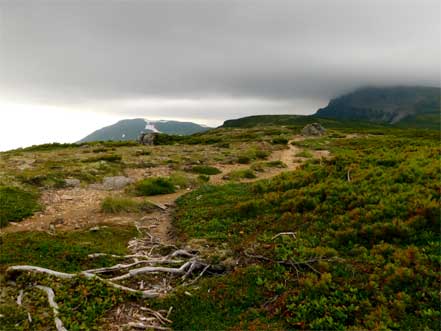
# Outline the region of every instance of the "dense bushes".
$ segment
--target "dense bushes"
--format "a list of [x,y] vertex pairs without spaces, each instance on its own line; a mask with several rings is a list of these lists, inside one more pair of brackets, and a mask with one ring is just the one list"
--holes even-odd
[[3,227],[7,225],[9,221],[16,221],[21,220],[26,217],[30,216],[36,211],[40,209],[38,201],[38,196],[34,193],[28,192],[18,188],[5,186],[0,186],[0,227]]

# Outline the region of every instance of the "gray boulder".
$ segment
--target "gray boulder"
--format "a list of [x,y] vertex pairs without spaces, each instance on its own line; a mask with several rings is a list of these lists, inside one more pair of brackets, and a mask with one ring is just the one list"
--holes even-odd
[[147,145],[151,146],[155,144],[155,141],[157,137],[159,134],[155,132],[148,132],[146,133],[141,133],[141,134],[138,139],[138,141],[140,144]]
[[326,133],[326,129],[319,123],[312,123],[307,125],[302,129],[301,134],[305,136],[321,136],[325,134]]
[[131,178],[123,176],[116,176],[112,177],[106,177],[103,179],[103,183],[102,185],[104,189],[111,190],[116,190],[121,189],[133,182]]
[[65,186],[68,187],[79,187],[81,183],[80,180],[73,178],[68,178],[64,180],[65,182]]

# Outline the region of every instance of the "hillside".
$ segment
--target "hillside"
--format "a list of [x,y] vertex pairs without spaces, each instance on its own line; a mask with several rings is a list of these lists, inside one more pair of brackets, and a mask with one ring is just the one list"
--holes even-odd
[[[142,146],[132,141],[42,145],[0,153],[0,278],[2,289],[0,300],[0,330],[47,330],[61,324],[68,330],[324,330],[437,330],[440,321],[439,300],[440,266],[439,262],[440,194],[441,173],[439,167],[441,151],[438,131],[379,126],[363,127],[346,125],[340,129],[330,128],[331,123],[341,123],[327,118],[327,135],[318,138],[302,136],[298,125],[259,125],[248,128],[219,128],[191,136],[167,137],[158,146]],[[57,307],[50,307],[48,299],[52,295]]]
[[271,126],[288,126],[294,128],[301,128],[308,124],[317,122],[323,125],[324,127],[334,129],[342,129],[349,128],[349,130],[353,130],[354,128],[361,129],[385,129],[389,125],[381,123],[374,123],[366,121],[345,120],[343,119],[322,118],[315,116],[309,115],[257,115],[229,120],[225,121],[222,126],[224,128],[247,128]]
[[315,116],[322,118],[331,118],[345,120],[358,120],[392,124],[405,126],[440,129],[440,119],[441,103],[440,98],[441,92],[440,88],[434,87],[369,87],[367,88],[362,88],[350,93],[336,98],[330,101],[327,107],[320,109],[316,112]]
[[139,118],[137,119],[130,119],[122,120],[112,125],[100,129],[92,133],[79,141],[79,142],[104,141],[119,141],[136,140],[139,136],[141,132],[158,132],[177,135],[190,135],[196,133],[203,132],[209,129],[209,128],[190,122],[168,121],[150,121]]

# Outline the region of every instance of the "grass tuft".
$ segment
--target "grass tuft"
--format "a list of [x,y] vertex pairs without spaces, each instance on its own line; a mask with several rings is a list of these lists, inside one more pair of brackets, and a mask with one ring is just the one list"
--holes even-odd
[[105,213],[114,214],[124,212],[144,212],[154,210],[155,206],[147,201],[137,201],[133,199],[125,197],[119,196],[108,196],[102,201],[101,206],[101,211]]
[[146,196],[164,194],[175,193],[175,186],[170,178],[162,177],[154,177],[148,178],[137,182],[134,186],[134,190],[136,195],[141,196]]

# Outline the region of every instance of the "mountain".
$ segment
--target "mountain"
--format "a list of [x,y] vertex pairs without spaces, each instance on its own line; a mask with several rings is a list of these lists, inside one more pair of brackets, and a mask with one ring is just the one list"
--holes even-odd
[[163,120],[157,121],[151,121],[139,118],[137,119],[128,119],[122,120],[112,125],[100,129],[92,133],[79,141],[80,142],[101,141],[114,140],[112,141],[131,140],[136,140],[139,136],[141,132],[156,132],[179,135],[188,135],[206,131],[210,128],[190,122],[168,121]]
[[386,123],[401,126],[406,126],[428,128],[440,128],[440,112],[441,106],[440,97],[441,89],[437,87],[368,87],[359,89],[345,95],[336,98],[330,101],[327,107],[318,110],[314,116],[322,118],[330,118],[348,120],[360,120],[381,123]]

